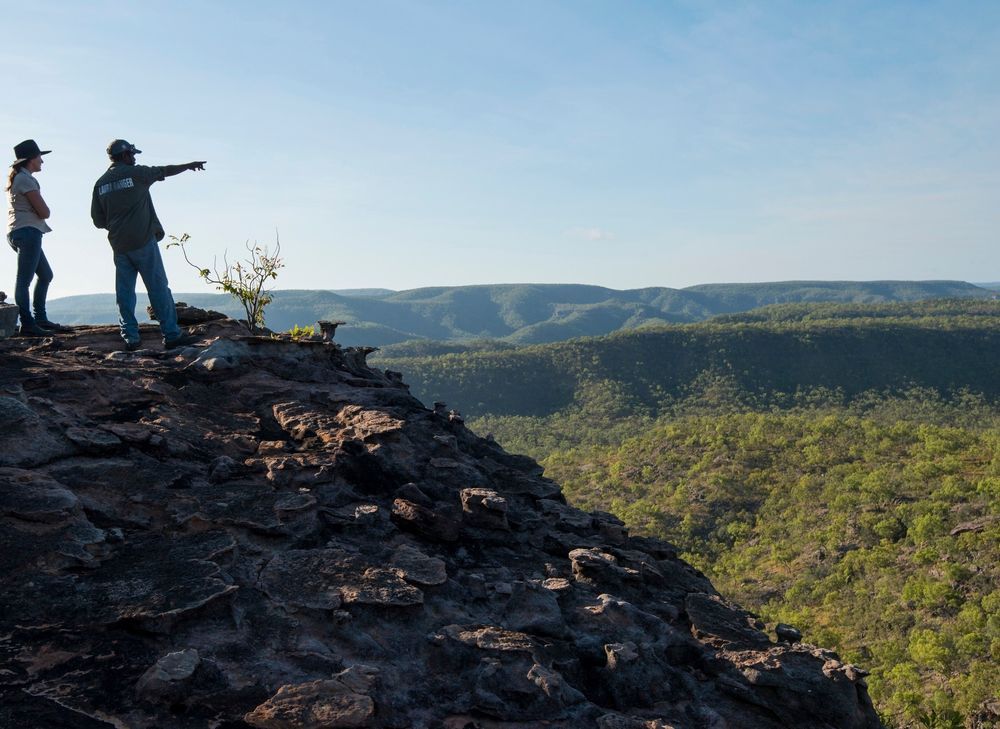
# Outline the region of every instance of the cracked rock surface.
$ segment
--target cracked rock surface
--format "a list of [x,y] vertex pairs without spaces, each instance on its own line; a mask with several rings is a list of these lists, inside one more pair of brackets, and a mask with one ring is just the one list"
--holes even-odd
[[123,353],[113,327],[78,327],[72,334],[39,340],[0,341],[0,726],[39,729],[325,729],[337,727],[483,729],[524,727],[706,729],[877,729],[862,671],[821,648],[764,634],[754,617],[727,601],[665,541],[631,536],[612,515],[574,510],[535,463],[474,435],[454,414],[427,408],[410,395],[400,377],[367,367],[363,348],[245,336],[233,321],[222,319],[196,325],[199,346],[172,353],[153,348]]

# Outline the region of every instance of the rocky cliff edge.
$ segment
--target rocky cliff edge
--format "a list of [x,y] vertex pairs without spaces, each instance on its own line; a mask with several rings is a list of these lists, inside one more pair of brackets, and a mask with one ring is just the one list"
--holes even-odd
[[456,413],[426,408],[409,394],[399,375],[367,367],[364,349],[243,336],[237,323],[225,319],[196,326],[201,346],[170,354],[157,347],[126,354],[112,327],[83,327],[69,335],[43,340],[0,340],[0,726],[39,729],[230,729],[596,727],[603,729],[768,729],[772,727],[874,729],[878,726],[861,671],[822,647],[772,640],[753,617],[727,601],[665,541],[630,536],[615,516],[572,509],[537,464],[470,432]]

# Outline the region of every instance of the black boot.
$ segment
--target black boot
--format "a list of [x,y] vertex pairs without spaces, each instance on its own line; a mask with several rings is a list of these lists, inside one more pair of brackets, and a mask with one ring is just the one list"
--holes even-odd
[[51,321],[46,318],[37,318],[36,316],[35,323],[39,328],[53,332],[67,332],[74,331],[72,327],[65,326]]
[[34,323],[26,325],[22,323],[19,328],[18,334],[22,337],[46,337],[53,336],[53,332],[43,329]]

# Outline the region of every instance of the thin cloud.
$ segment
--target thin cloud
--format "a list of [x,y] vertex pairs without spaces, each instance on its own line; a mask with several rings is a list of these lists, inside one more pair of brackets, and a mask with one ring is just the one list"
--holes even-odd
[[589,227],[587,228],[575,228],[569,232],[575,237],[590,241],[611,240],[615,238],[615,233],[595,227]]

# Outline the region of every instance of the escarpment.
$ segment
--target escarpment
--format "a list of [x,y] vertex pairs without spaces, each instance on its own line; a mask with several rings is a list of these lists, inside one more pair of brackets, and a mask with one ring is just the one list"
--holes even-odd
[[368,368],[362,349],[242,336],[234,321],[200,323],[201,346],[179,352],[117,352],[115,330],[95,326],[35,343],[0,341],[0,727],[158,729],[318,729],[337,727],[447,728],[540,727],[767,729],[774,727],[872,729],[879,726],[860,670],[820,647],[774,640],[749,614],[730,604],[665,541],[630,536],[615,516],[574,510],[536,464],[468,431],[455,413],[423,407],[396,374]]

